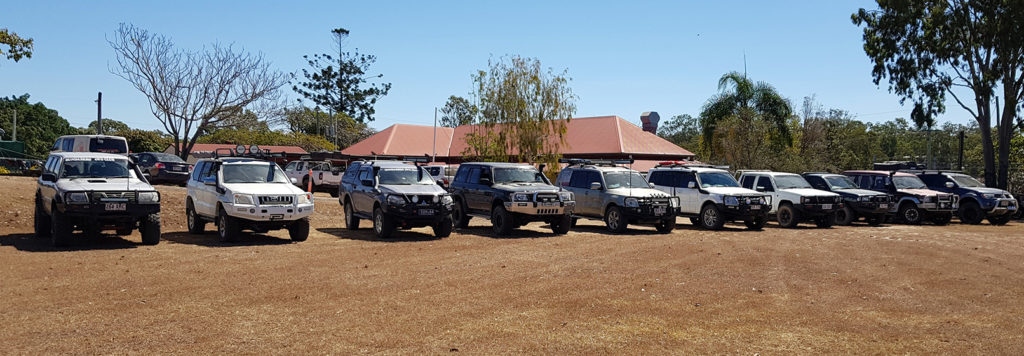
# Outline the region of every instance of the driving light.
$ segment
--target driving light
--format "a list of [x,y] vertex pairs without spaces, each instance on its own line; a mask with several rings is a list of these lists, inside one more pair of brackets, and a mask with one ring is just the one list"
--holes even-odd
[[439,200],[440,199],[439,196],[435,195],[433,196],[432,197],[432,201],[433,203],[437,203]]
[[311,193],[304,193],[306,194],[301,194],[297,196],[297,204],[309,204],[311,203],[312,195]]
[[234,205],[255,205],[255,201],[253,196],[249,194],[234,194]]
[[137,196],[137,201],[142,204],[146,204],[159,203],[160,198],[159,197],[159,193],[154,191],[149,192],[139,192]]
[[453,204],[453,198],[449,195],[445,195],[441,197],[441,199],[442,203],[447,205],[449,204]]
[[986,193],[982,196],[986,199],[992,199],[996,196],[994,194],[990,194]]
[[73,192],[65,194],[65,198],[66,202],[72,204],[83,204],[88,203],[88,195],[84,192]]
[[678,208],[680,205],[680,201],[679,197],[673,196],[674,197],[670,197],[670,206],[674,208]]
[[864,202],[868,202],[872,199],[871,198],[870,196],[861,196],[859,199],[859,201]]
[[725,197],[724,198],[724,204],[730,206],[734,206],[739,205],[739,202],[737,197],[733,196],[727,196]]
[[624,205],[627,207],[639,207],[638,200],[635,198],[629,197],[631,198],[626,198],[624,201]]

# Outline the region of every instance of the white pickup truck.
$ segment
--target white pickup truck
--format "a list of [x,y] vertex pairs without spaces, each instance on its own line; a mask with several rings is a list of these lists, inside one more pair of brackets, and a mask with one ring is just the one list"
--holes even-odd
[[310,183],[312,183],[312,192],[322,191],[323,192],[329,192],[333,197],[337,197],[344,167],[334,167],[329,161],[320,161],[300,160],[290,162],[284,169],[287,176],[295,179],[297,185],[304,190],[309,191]]

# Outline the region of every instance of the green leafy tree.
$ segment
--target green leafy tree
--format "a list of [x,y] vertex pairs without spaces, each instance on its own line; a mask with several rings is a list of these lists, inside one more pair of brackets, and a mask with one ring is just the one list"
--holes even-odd
[[[0,33],[0,55],[4,56],[8,59],[17,62],[23,58],[31,58],[33,49],[33,39],[29,38],[21,38],[18,34],[11,32],[6,28],[1,28]],[[8,48],[5,50],[3,49],[3,45]]]
[[[121,132],[129,130],[131,128],[125,123],[120,121],[114,120],[108,118],[104,118],[103,121],[104,134],[113,134],[116,132]],[[96,120],[92,120],[86,128],[80,130],[84,134],[98,134],[98,124]]]
[[449,97],[441,112],[440,125],[446,127],[454,127],[471,124],[473,123],[479,111],[477,107],[465,98],[453,95]]
[[884,79],[889,82],[889,90],[901,96],[901,101],[911,100],[923,116],[944,112],[946,97],[952,97],[958,105],[973,116],[981,128],[993,127],[993,99],[1002,89],[1003,109],[1001,118],[996,118],[999,153],[999,166],[997,172],[992,135],[988,130],[981,130],[981,135],[985,172],[985,183],[990,186],[1006,187],[1009,162],[1009,144],[1015,129],[1015,119],[1024,97],[1024,2],[985,0],[933,0],[911,1],[877,0],[879,8],[875,10],[861,9],[851,16],[853,23],[863,27],[864,51],[874,63],[872,74],[876,85]]
[[243,144],[297,146],[302,148],[309,152],[320,151],[332,151],[338,148],[323,137],[294,132],[288,133],[278,131],[259,129],[252,130],[248,129],[222,129],[200,138],[199,143],[238,144]]
[[180,50],[175,47],[169,38],[126,24],[121,24],[109,42],[115,52],[117,62],[112,72],[130,83],[149,100],[151,111],[156,119],[160,122],[173,141],[176,154],[183,158],[187,157],[198,138],[206,133],[208,127],[214,126],[225,119],[248,109],[261,108],[261,104],[275,102],[280,94],[278,89],[287,83],[287,75],[270,69],[270,63],[260,55],[237,52],[230,46],[213,45],[201,51]]
[[492,161],[544,162],[553,167],[565,142],[567,123],[575,112],[576,98],[568,84],[570,80],[565,70],[557,74],[553,69],[544,70],[539,60],[514,56],[497,61],[488,61],[489,70],[480,70],[473,77],[475,96],[480,112],[478,124],[473,132],[468,133],[466,155]]
[[[104,134],[125,137],[128,143],[129,150],[132,152],[163,152],[170,145],[172,141],[169,136],[158,130],[145,130],[132,128],[126,123],[119,121],[106,118],[103,120]],[[79,134],[97,134],[97,123],[94,119],[86,128],[78,128]]]
[[277,123],[292,132],[321,136],[334,143],[341,149],[352,145],[376,133],[366,124],[358,122],[344,113],[336,114],[332,117],[320,110],[306,107],[287,108]]
[[35,158],[44,159],[57,138],[62,135],[68,135],[78,133],[72,126],[54,110],[47,107],[41,103],[29,104],[29,94],[18,96],[4,97],[0,98],[0,126],[7,132],[5,139],[10,139],[13,132],[13,116],[17,111],[17,129],[18,141],[24,141],[26,148],[26,154]]
[[700,142],[701,132],[700,119],[687,114],[683,114],[674,116],[660,125],[658,132],[659,136],[681,147],[685,148],[694,152],[698,152]]
[[787,121],[794,114],[789,101],[781,96],[772,86],[764,82],[754,82],[748,79],[743,73],[731,72],[722,76],[719,81],[719,87],[720,93],[710,98],[704,106],[700,116],[702,131],[702,148],[712,160],[717,157],[714,147],[716,127],[719,122],[734,116],[743,122],[752,124],[756,121],[767,122],[771,130],[767,138],[777,145],[789,145],[793,142]]
[[373,121],[375,112],[374,106],[379,98],[388,94],[391,87],[390,83],[371,83],[368,79],[381,78],[382,74],[368,76],[367,71],[376,60],[376,56],[361,54],[357,51],[345,52],[343,47],[344,41],[349,35],[349,31],[343,28],[338,28],[331,31],[335,38],[337,54],[315,54],[311,57],[307,55],[303,57],[311,69],[301,69],[306,81],[293,85],[292,89],[317,105],[326,108],[330,114],[343,113],[361,123]]

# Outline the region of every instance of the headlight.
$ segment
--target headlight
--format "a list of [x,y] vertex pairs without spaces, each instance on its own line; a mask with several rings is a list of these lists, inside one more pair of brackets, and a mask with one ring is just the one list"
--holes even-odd
[[398,195],[388,195],[387,200],[388,203],[392,205],[403,205],[407,202],[406,201],[402,196]]
[[936,198],[933,196],[924,196],[922,200],[922,201],[926,203],[931,202]]
[[526,193],[516,193],[514,194],[513,195],[513,201],[529,201],[530,199],[530,195]]
[[725,205],[732,206],[740,205],[739,204],[738,198],[734,196],[725,196],[723,200]]
[[982,194],[985,199],[992,199],[996,196],[994,194],[990,194],[986,193],[987,194]]
[[255,201],[253,195],[249,194],[234,194],[234,204],[239,205],[255,205]]
[[625,198],[624,201],[624,205],[627,207],[639,207],[638,200],[635,198],[629,197],[631,198]]
[[139,192],[137,196],[137,201],[142,204],[146,204],[159,203],[159,193],[154,191],[150,192]]
[[859,201],[863,202],[867,202],[871,201],[871,197],[869,196],[861,196],[859,199]]
[[564,201],[570,201],[574,200],[574,196],[572,192],[560,192],[559,195],[561,200]]
[[441,197],[441,202],[446,205],[451,204],[453,204],[453,198],[449,195],[445,195]]
[[312,195],[311,193],[304,193],[306,194],[301,194],[296,196],[297,205],[298,204],[309,204],[311,203]]
[[768,203],[766,198],[765,197],[761,197],[759,200],[761,205],[767,205],[767,203]]
[[83,192],[73,192],[65,194],[65,202],[72,204],[85,204],[89,201],[87,193]]
[[803,204],[808,202],[806,201],[810,200],[806,197],[801,197],[801,203]]

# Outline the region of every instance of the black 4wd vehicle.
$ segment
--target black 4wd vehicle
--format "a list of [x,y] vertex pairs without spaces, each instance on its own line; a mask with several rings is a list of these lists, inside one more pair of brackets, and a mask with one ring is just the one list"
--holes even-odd
[[845,203],[842,208],[835,212],[835,223],[839,225],[849,225],[863,217],[869,225],[879,225],[884,222],[895,202],[895,198],[888,194],[860,188],[852,179],[844,175],[828,173],[812,173],[801,174],[813,188],[833,192],[842,196]]
[[467,226],[472,216],[490,218],[495,235],[507,235],[515,228],[534,221],[544,221],[549,223],[555,234],[566,234],[571,226],[571,219],[575,203],[573,194],[552,185],[546,177],[536,168],[527,164],[503,163],[463,163],[459,168],[450,187],[454,200],[454,221],[456,227],[463,228]]
[[352,162],[343,175],[339,190],[339,203],[344,207],[346,226],[349,230],[357,230],[360,219],[370,219],[373,223],[374,231],[379,238],[390,238],[395,229],[431,226],[436,237],[448,237],[453,229],[451,214],[453,201],[451,196],[435,182],[432,176],[424,168],[406,162],[396,161],[373,160]]

